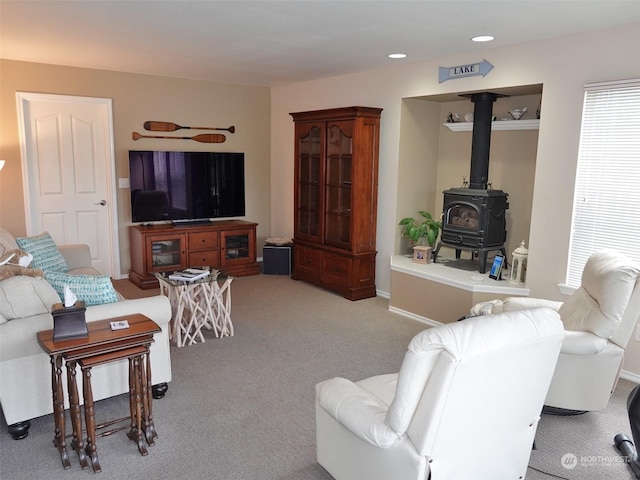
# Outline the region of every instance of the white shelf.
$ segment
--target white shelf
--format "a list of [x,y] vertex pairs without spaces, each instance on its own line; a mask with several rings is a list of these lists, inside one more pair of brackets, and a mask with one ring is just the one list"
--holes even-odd
[[[524,285],[514,284],[504,280],[494,280],[489,278],[489,271],[481,275],[477,270],[477,261],[449,259],[439,256],[438,263],[421,264],[413,262],[412,257],[394,254],[391,258],[391,270],[441,284],[476,293],[486,293],[510,296],[528,296],[531,290]],[[473,263],[473,269],[467,268]]]
[[[523,119],[521,120],[498,120],[491,122],[492,130],[535,130],[539,129],[540,119]],[[444,125],[454,132],[467,131],[472,131],[473,127],[473,122],[458,122],[454,123],[444,123]]]

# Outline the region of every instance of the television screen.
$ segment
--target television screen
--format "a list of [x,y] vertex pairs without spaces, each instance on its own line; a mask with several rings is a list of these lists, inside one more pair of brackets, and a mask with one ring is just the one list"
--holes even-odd
[[173,221],[205,221],[213,218],[245,216],[244,153],[155,151],[129,151],[129,158],[132,222]]

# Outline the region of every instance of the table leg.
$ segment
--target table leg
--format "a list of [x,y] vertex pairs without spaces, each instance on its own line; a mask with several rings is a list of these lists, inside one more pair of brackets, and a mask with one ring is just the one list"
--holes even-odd
[[50,360],[52,372],[52,392],[54,416],[55,432],[53,443],[60,453],[62,464],[64,469],[69,469],[71,466],[66,444],[65,419],[64,394],[62,380],[62,355],[51,355]]
[[142,395],[141,360],[145,356],[134,356],[133,361],[135,391],[136,421],[135,429],[130,430],[128,435],[130,439],[136,442],[141,455],[146,456],[148,452],[144,443],[144,436],[142,432]]
[[141,367],[143,392],[142,400],[143,402],[143,427],[146,440],[149,445],[153,445],[157,434],[153,420],[152,410],[151,377],[150,352],[147,347],[146,355],[142,358],[143,364]]
[[182,335],[186,333],[186,329],[185,324],[187,321],[185,314],[186,308],[184,298],[186,291],[186,286],[180,286],[173,289],[175,297],[176,310],[175,317],[176,344],[179,347],[183,347],[186,343],[186,338]]
[[66,361],[67,373],[67,378],[71,419],[73,435],[71,446],[77,453],[78,455],[80,465],[83,470],[88,468],[87,458],[83,449],[82,432],[82,424],[76,376],[76,361]]
[[192,285],[188,296],[191,312],[190,330],[192,330],[190,344],[197,343],[198,338],[204,343],[205,339],[201,330],[206,321],[206,315],[203,306],[202,298],[205,294],[204,287],[207,283],[197,283]]
[[101,468],[99,462],[96,443],[95,422],[94,402],[93,397],[91,383],[91,367],[86,367],[82,366],[83,382],[83,390],[85,417],[87,432],[86,453],[90,458],[94,472],[100,472]]
[[218,287],[217,280],[215,279],[208,283],[203,283],[202,287],[203,293],[203,302],[204,318],[203,322],[207,329],[212,329],[216,338],[218,338],[220,334],[218,320],[218,315],[216,299],[216,291]]
[[234,331],[231,319],[231,284],[234,277],[228,277],[218,289],[216,295],[216,299],[218,306],[218,315],[220,327],[220,336],[234,336]]
[[135,389],[135,371],[134,358],[130,356],[128,360],[129,366],[129,394],[130,416],[130,432],[128,435],[131,439],[131,432],[134,432],[136,428],[136,421],[137,423],[136,414]]

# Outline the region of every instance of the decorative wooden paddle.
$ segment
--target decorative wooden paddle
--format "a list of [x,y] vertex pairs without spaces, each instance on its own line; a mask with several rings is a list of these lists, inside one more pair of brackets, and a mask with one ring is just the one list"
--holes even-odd
[[144,124],[144,128],[149,131],[170,132],[182,129],[210,130],[228,131],[231,133],[235,133],[235,127],[233,126],[227,128],[213,127],[202,127],[182,126],[175,123],[170,122],[154,121],[145,121]]
[[142,135],[137,132],[133,132],[132,135],[133,140],[137,140],[141,138],[168,139],[177,139],[192,140],[203,143],[223,143],[226,139],[225,135],[221,134],[201,134],[190,137],[161,136]]

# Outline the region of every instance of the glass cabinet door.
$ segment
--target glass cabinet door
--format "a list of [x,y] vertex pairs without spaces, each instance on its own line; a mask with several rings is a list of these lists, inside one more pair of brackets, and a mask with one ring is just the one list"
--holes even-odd
[[340,247],[348,248],[351,241],[350,227],[351,223],[352,175],[352,122],[335,122],[328,125],[327,133],[326,177],[325,194],[326,201],[324,242]]
[[324,129],[322,125],[301,125],[298,129],[297,136],[298,140],[297,151],[297,174],[298,202],[296,210],[296,233],[306,236],[318,238],[320,234],[321,183],[322,147]]
[[174,270],[183,268],[185,258],[184,237],[181,235],[164,235],[166,236],[147,237],[147,250],[149,253],[147,256],[151,263],[148,267],[148,272],[158,272]]
[[256,252],[255,251],[255,231],[251,229],[241,229],[230,231],[221,231],[221,267],[243,264],[255,261]]

